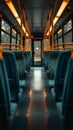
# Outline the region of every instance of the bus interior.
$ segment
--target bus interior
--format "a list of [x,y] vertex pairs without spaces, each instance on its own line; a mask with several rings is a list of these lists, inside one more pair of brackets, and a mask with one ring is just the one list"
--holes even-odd
[[0,0],[0,130],[73,130],[73,72],[73,0]]

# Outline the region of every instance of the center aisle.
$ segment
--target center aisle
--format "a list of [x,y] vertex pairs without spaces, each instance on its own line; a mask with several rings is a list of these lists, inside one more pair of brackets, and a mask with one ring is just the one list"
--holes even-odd
[[49,89],[47,89],[48,87],[48,80],[46,74],[46,73],[43,67],[32,67],[30,70],[30,74],[28,76],[26,83],[26,89],[24,89],[24,90],[20,98],[20,99],[17,110],[14,121],[13,125],[11,130],[17,130],[15,129],[20,130],[63,130],[61,126],[61,122],[59,118],[59,116],[57,110],[56,103],[55,105],[54,99]]
[[46,105],[46,100],[45,102],[46,98],[45,100],[46,93],[44,89],[45,85],[45,80],[46,80],[44,76],[45,74],[44,69],[42,68],[32,68],[31,71],[31,76],[30,87],[31,85],[30,94],[30,102],[29,113],[28,111],[29,115],[29,119],[28,122],[29,130],[47,130],[48,112]]

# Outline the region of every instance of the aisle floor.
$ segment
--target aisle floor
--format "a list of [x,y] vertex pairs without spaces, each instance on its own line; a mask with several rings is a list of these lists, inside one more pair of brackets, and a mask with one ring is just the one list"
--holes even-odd
[[[35,68],[31,68],[30,73],[27,79],[26,85],[26,89],[24,89],[19,102],[18,107],[15,118],[14,119],[13,123],[12,130],[38,130],[36,129],[41,130],[62,130],[61,122],[59,118],[55,102],[54,101],[53,97],[49,89],[45,89],[48,87],[48,80],[46,74],[46,73],[43,67],[33,67]],[[48,90],[48,92],[45,91]]]

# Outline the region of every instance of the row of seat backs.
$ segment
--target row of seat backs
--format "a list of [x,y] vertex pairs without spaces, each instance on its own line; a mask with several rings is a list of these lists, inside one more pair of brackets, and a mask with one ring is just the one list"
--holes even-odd
[[62,101],[62,106],[61,110],[62,108],[63,123],[64,127],[68,128],[72,128],[73,130],[73,52],[69,51],[71,50],[65,50],[67,51],[62,51],[59,56],[58,59],[56,71],[55,76],[55,87],[54,85],[55,89],[54,87],[55,93],[55,99],[58,103],[58,101]]
[[[19,89],[20,91],[19,86],[19,77],[17,69],[16,59],[14,53],[15,52],[7,51],[3,51],[3,59],[0,59],[0,128],[3,127],[5,127],[7,130],[10,125],[10,118],[12,115],[11,101],[13,102],[17,102],[19,98]],[[20,54],[19,56],[21,56]],[[15,111],[14,109],[13,111]]]
[[55,74],[54,78],[55,77],[54,81],[54,85],[55,97],[55,101],[61,101],[62,99],[63,86],[66,72],[69,58],[70,56],[70,52],[71,54],[70,50],[64,50],[66,51],[61,51],[59,55],[56,69]]
[[24,78],[24,74],[26,69],[26,60],[24,59],[24,55],[23,51],[14,51],[14,53],[16,60],[17,64],[17,68],[19,76],[20,79]]
[[32,59],[31,52],[28,51],[27,53],[25,50],[24,55],[26,59],[26,70],[28,70],[29,71],[32,63],[31,62]]
[[14,51],[14,54],[16,58],[17,65],[17,69],[19,74],[19,78],[22,79],[24,79],[26,76],[26,71],[28,67],[30,69],[31,60],[31,56],[30,52],[18,51]]
[[[10,120],[12,117],[12,112],[13,114],[15,110],[12,111],[11,104],[11,102],[17,102],[19,98],[19,90],[20,92],[19,85],[19,76],[17,68],[16,58],[14,52],[8,51],[3,51],[3,59],[0,59],[0,128],[4,128],[8,129],[10,126],[10,121],[12,120]],[[21,54],[20,52],[17,58],[17,59],[21,58],[22,60]],[[23,65],[24,67],[24,64]]]
[[[12,51],[14,52],[8,51],[3,51],[3,54],[6,65],[8,76],[8,78],[10,86],[11,93],[11,97],[13,101],[18,101],[19,98],[19,94],[18,94],[20,90],[19,88],[22,87],[24,87],[25,83],[26,82],[22,82],[21,84],[20,78],[19,76],[23,76],[20,74],[24,74],[24,76],[26,76],[25,73],[25,60],[24,53],[26,52],[22,51]],[[22,77],[21,78],[23,78],[24,81],[24,78]],[[30,56],[30,53],[29,54]]]
[[46,69],[47,70],[49,79],[54,79],[54,76],[56,69],[57,62],[60,51],[61,50],[56,50],[52,51],[44,52],[43,58],[43,62],[44,66]]
[[9,51],[3,51],[3,56],[5,63],[7,71],[9,84],[11,93],[11,100],[16,102],[17,101],[19,100],[19,94],[18,96],[19,90],[19,77],[17,69],[16,60],[13,52]]
[[45,51],[47,52],[43,52],[43,65],[46,70],[48,69],[48,63],[49,55],[50,51]]
[[56,50],[54,51],[50,51],[49,55],[48,64],[49,75],[49,79],[54,79],[54,77],[56,69],[58,58],[59,55],[61,51],[60,50]]

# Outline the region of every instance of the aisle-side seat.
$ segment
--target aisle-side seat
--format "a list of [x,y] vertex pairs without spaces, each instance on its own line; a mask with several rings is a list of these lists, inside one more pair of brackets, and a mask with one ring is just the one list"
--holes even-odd
[[31,52],[30,51],[26,51],[25,50],[24,55],[26,62],[26,68],[27,72],[30,72],[31,62]]
[[50,51],[46,51],[44,52],[43,53],[43,65],[46,71],[47,69],[48,71],[48,62],[50,54]]
[[[2,62],[0,59],[0,130],[2,127],[2,129],[7,127],[7,124],[9,120],[9,115],[7,114],[10,114],[10,109],[9,111],[7,110],[11,107],[8,108],[8,104],[10,101],[7,102],[7,98],[6,93],[4,81],[2,72],[1,63]],[[9,103],[9,105],[10,105],[10,104]]]
[[63,122],[65,127],[69,127],[70,129],[70,126],[73,130],[73,53],[72,51],[71,57],[70,57],[67,69],[66,76],[64,84],[63,96],[62,107]]
[[24,59],[24,55],[23,51],[14,51],[14,53],[16,60],[17,64],[17,68],[19,75],[20,80],[21,79],[25,79],[26,73],[25,74],[26,66],[26,61]]
[[55,101],[58,102],[56,101],[61,101],[62,99],[63,86],[66,72],[69,58],[70,56],[70,50],[64,50],[66,51],[62,51],[59,56],[56,70],[55,77],[54,87],[55,97]]
[[5,63],[3,59],[0,59],[0,129],[4,129],[8,130],[10,128],[11,124],[12,120],[13,122],[13,118],[14,116],[16,111],[17,105],[16,103],[11,103],[10,87],[9,86],[8,77],[6,69]]
[[22,51],[14,51],[14,53],[16,60],[17,65],[17,69],[19,76],[19,84],[20,88],[24,88],[26,84],[26,80],[25,80],[27,76],[26,66],[26,62],[24,58],[24,52]]
[[50,55],[48,61],[48,69],[47,73],[48,71],[49,82],[49,86],[50,88],[54,88],[54,84],[55,80],[54,82],[55,78],[55,74],[58,60],[59,55],[61,51],[60,50],[56,50],[54,51],[50,51]]
[[8,51],[3,51],[3,55],[6,66],[7,71],[8,75],[8,78],[10,86],[11,98],[12,101],[14,102],[18,102],[19,98],[19,78],[17,70],[16,61],[15,57],[13,53],[14,52]]
[[55,51],[50,51],[50,55],[48,61],[48,70],[49,74],[48,75],[49,79],[54,79],[54,76],[56,69],[58,58],[60,51],[61,50],[53,50]]
[[73,53],[72,53],[70,58],[69,59],[67,69],[65,78],[64,83],[63,91],[62,96],[62,101],[58,103],[57,101],[58,110],[60,111],[58,111],[63,124],[63,127],[67,129],[73,129]]

